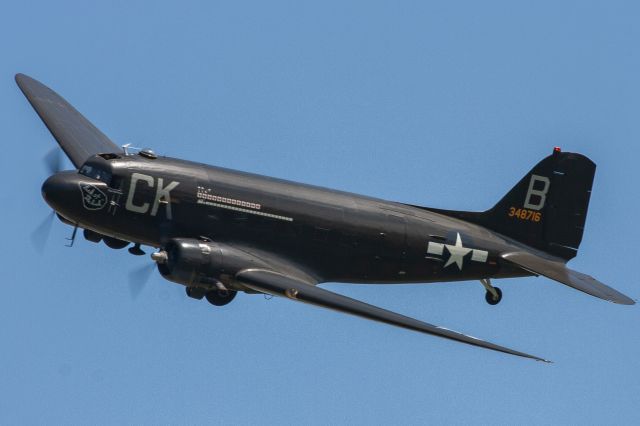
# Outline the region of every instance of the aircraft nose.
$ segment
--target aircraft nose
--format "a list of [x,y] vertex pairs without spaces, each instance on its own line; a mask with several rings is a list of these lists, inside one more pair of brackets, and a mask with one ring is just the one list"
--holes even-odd
[[57,189],[59,186],[59,179],[56,173],[45,180],[43,184],[41,189],[42,195],[47,204],[51,205],[52,197],[57,191]]
[[67,198],[71,188],[74,186],[72,181],[74,180],[72,175],[77,174],[74,172],[61,172],[53,175],[46,179],[41,188],[42,195],[47,204],[55,210],[58,211],[60,207],[64,202],[64,199]]

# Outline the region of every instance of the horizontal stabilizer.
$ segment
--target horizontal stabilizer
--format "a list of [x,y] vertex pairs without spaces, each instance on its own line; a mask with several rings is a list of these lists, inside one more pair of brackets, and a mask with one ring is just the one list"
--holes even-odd
[[16,74],[15,79],[17,84],[35,110],[73,164],[78,168],[91,156],[101,153],[115,153],[121,149],[58,94],[38,81],[23,74]]
[[309,284],[289,276],[263,269],[248,269],[239,272],[235,277],[238,281],[255,291],[268,294],[287,297],[290,299],[350,314],[364,318],[424,333],[438,336],[460,342],[509,354],[533,359],[548,362],[541,358],[504,347],[450,330],[430,324],[377,307]]
[[537,275],[541,275],[593,296],[619,304],[631,305],[635,304],[634,300],[589,276],[567,268],[561,261],[554,261],[531,253],[521,252],[506,253],[501,255],[502,258],[528,271]]

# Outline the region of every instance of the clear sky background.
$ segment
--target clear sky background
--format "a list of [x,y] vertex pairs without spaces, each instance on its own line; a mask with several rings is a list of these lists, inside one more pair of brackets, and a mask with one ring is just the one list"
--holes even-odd
[[154,424],[388,424],[445,423],[592,424],[637,422],[640,399],[640,308],[613,305],[540,277],[499,281],[505,297],[499,306],[487,306],[480,283],[385,286],[327,285],[330,289],[424,320],[554,360],[550,366],[282,300],[242,294],[223,309],[185,297],[184,287],[162,280],[157,271],[136,296],[127,283],[130,272],[151,261],[78,239],[72,249],[63,246],[72,229],[56,220],[41,254],[29,237],[50,212],[39,193],[47,172],[41,158],[56,144],[12,80],[17,71],[33,76],[59,92],[118,144],[149,146],[163,154],[415,204],[474,211],[489,208],[555,146],[587,155],[598,164],[585,235],[579,256],[569,264],[638,299],[640,107],[640,10],[637,2],[461,2],[329,2],[139,2],[126,0],[99,5],[87,1],[3,2],[0,8],[0,124],[3,152],[0,156],[2,223],[0,306],[0,424]]

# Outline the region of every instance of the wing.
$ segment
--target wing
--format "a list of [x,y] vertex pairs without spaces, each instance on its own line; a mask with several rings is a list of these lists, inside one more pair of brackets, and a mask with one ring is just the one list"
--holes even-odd
[[246,286],[255,291],[278,296],[283,296],[293,300],[331,309],[368,319],[424,333],[438,336],[464,343],[535,360],[549,362],[541,358],[504,347],[408,317],[314,286],[291,276],[264,269],[246,269],[241,271],[236,275],[236,279]]
[[43,84],[23,74],[16,74],[15,79],[17,84],[35,110],[73,164],[78,168],[91,156],[100,153],[112,153],[121,150],[113,142],[59,95]]
[[598,281],[592,277],[570,269],[566,267],[564,263],[547,259],[532,253],[522,252],[513,252],[500,255],[502,258],[518,266],[527,271],[537,275],[541,275],[593,296],[619,304],[631,305],[635,304],[634,300],[612,288]]

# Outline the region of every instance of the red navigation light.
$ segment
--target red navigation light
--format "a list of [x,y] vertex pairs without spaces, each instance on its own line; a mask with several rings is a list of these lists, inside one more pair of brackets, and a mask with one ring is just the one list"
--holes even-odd
[[553,150],[554,152],[555,153],[559,153],[561,152],[561,148],[557,146],[556,147],[555,146]]

